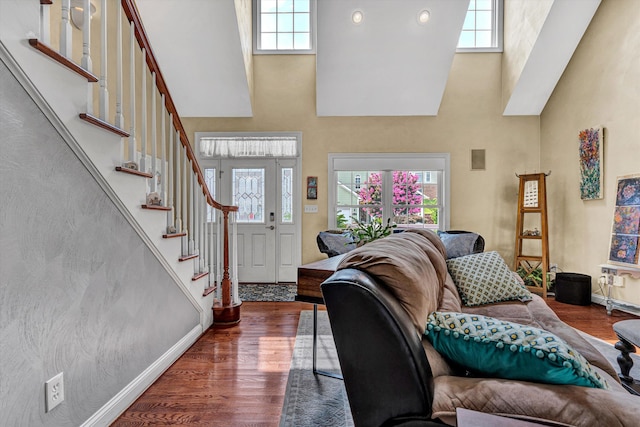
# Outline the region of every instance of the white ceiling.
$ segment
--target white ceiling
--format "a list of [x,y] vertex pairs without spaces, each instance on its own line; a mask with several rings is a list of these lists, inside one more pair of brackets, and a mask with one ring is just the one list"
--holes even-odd
[[[317,114],[324,116],[437,115],[469,0],[318,0],[316,75]],[[184,117],[252,117],[252,108],[234,0],[135,0],[146,30],[179,114]],[[588,25],[601,0],[554,0],[550,10],[506,105],[504,115],[536,115],[540,114]],[[426,25],[418,25],[417,14],[424,9],[431,11],[431,18]],[[351,13],[357,9],[364,11],[364,20],[359,26],[351,23]]]

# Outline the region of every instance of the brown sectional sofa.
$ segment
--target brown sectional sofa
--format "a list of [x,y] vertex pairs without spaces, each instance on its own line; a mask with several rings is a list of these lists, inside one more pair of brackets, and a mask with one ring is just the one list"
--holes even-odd
[[[627,393],[620,384],[615,370],[595,348],[572,328],[560,320],[539,296],[533,295],[529,301],[514,300],[466,307],[447,268],[446,249],[436,234],[428,231],[401,233],[372,242],[350,252],[341,263],[337,272],[321,285],[331,325],[354,421],[357,426],[406,425],[455,425],[455,408],[463,408],[555,425],[596,426],[640,426],[640,398]],[[529,381],[480,374],[439,353],[424,334],[429,316],[434,311],[486,316],[548,331],[560,338],[587,361],[589,369],[608,384],[608,389],[549,383],[545,380]]]

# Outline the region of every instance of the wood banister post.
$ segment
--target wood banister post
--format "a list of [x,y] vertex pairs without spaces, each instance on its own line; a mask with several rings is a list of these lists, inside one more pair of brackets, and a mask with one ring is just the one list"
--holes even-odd
[[222,209],[223,217],[223,254],[223,263],[222,292],[222,302],[223,306],[227,306],[231,304],[231,285],[229,273],[229,229],[228,225],[229,217],[229,209]]

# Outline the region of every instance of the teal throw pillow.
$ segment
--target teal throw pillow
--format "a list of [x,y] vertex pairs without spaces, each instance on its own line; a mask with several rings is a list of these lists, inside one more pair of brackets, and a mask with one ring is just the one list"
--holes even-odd
[[529,301],[532,297],[530,291],[522,286],[514,276],[498,252],[491,251],[449,259],[446,261],[449,272],[457,288],[464,305],[473,306],[511,300]]
[[434,312],[429,316],[425,335],[436,350],[449,359],[472,371],[485,376],[554,384],[563,384],[608,389],[608,384],[591,366],[584,357],[563,340],[550,332],[537,328],[480,315],[452,312]]

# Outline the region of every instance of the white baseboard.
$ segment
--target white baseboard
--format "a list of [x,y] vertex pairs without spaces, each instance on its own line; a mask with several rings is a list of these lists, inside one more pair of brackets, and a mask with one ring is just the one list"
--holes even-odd
[[[640,306],[628,302],[617,300],[612,298],[611,300],[614,310],[619,310],[633,315],[640,316]],[[598,294],[592,294],[591,301],[600,305],[606,306],[606,297]]]
[[201,324],[195,327],[184,337],[117,394],[87,420],[83,423],[81,427],[108,426],[119,416],[151,385],[200,337],[203,331]]

